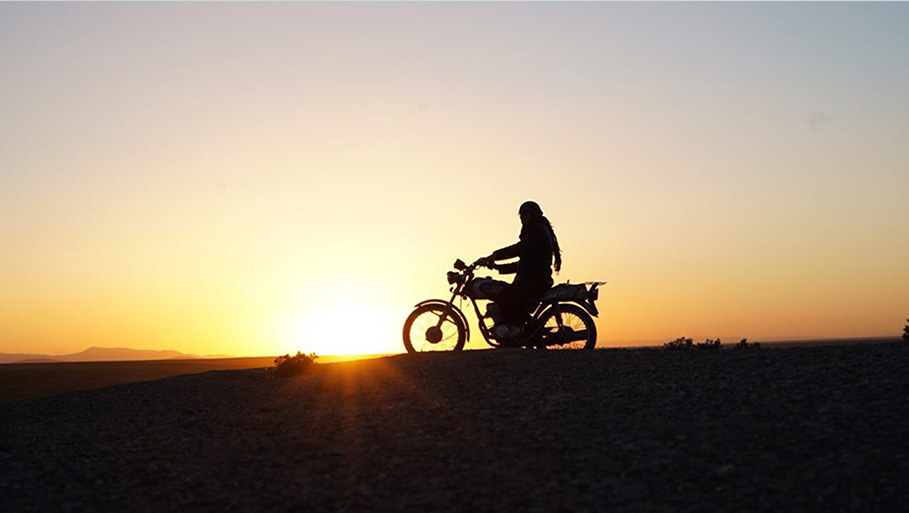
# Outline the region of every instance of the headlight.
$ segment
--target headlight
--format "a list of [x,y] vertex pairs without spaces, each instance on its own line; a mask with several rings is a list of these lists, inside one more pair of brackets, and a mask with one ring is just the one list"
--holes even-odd
[[453,271],[449,271],[447,274],[447,279],[449,284],[455,284],[460,282],[461,280],[461,275],[459,272]]

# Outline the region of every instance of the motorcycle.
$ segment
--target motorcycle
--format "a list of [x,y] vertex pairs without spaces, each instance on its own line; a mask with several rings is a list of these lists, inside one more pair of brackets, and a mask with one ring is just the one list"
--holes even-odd
[[[595,302],[599,294],[598,287],[606,282],[588,282],[581,284],[562,283],[554,286],[543,295],[517,337],[499,339],[494,328],[502,322],[493,299],[509,284],[489,277],[476,277],[475,271],[487,263],[482,258],[468,265],[458,258],[454,264],[455,270],[446,273],[452,294],[449,300],[431,299],[420,302],[406,319],[403,329],[403,341],[407,352],[438,351],[461,351],[469,339],[470,333],[467,319],[461,308],[455,305],[455,300],[469,300],[477,316],[479,330],[486,342],[493,347],[508,346],[561,349],[592,350],[596,347],[597,331],[593,318],[599,315]],[[478,301],[488,301],[485,314],[480,312]]]

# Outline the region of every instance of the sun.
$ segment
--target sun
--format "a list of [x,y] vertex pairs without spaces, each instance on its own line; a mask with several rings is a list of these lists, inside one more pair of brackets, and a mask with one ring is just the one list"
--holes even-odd
[[351,355],[388,353],[398,351],[391,342],[399,330],[393,315],[376,305],[349,303],[333,303],[318,306],[300,314],[296,321],[291,324],[290,340],[299,350],[305,353],[314,352],[318,355]]

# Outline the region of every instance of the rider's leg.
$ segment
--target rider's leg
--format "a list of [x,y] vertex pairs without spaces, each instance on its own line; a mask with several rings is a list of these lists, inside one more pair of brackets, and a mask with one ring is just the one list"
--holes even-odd
[[523,283],[518,282],[508,287],[501,296],[501,301],[500,305],[504,322],[512,327],[509,332],[511,337],[516,337],[521,335],[524,327],[530,319],[530,314],[536,305],[539,297],[533,287]]
[[501,320],[499,324],[503,326],[496,335],[508,338],[515,338],[520,336],[524,327],[530,319],[530,314],[534,309],[545,291],[549,289],[552,283],[537,283],[530,281],[518,279],[511,283],[495,297],[495,302],[498,306],[501,314]]

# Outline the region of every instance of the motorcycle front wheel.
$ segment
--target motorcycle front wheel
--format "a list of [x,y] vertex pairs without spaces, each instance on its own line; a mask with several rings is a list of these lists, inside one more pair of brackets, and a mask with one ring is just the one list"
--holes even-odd
[[439,326],[439,320],[444,314],[445,306],[440,304],[427,304],[417,308],[407,317],[403,329],[403,342],[408,353],[432,351],[461,351],[465,345],[467,328],[457,314],[453,311],[449,312],[444,321]]
[[558,314],[555,307],[547,309],[540,317],[541,335],[546,349],[575,350],[592,350],[596,347],[597,332],[595,322],[588,312],[578,305],[562,303],[558,307]]

